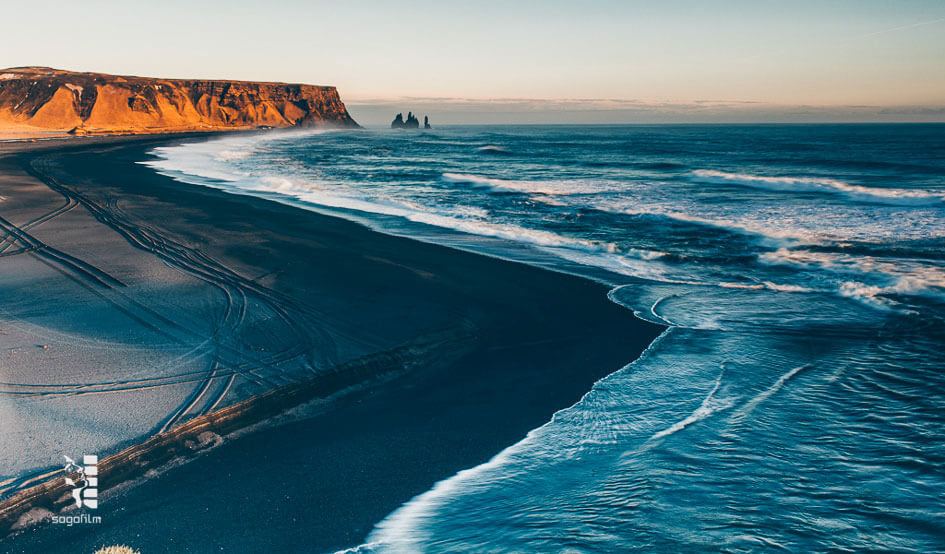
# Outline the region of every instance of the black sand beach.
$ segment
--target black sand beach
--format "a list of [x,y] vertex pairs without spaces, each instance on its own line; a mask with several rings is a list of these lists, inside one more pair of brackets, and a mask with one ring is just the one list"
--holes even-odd
[[[46,524],[0,540],[0,552],[91,552],[102,545],[127,544],[144,552],[325,552],[358,545],[379,520],[436,482],[487,460],[585,395],[595,381],[633,360],[660,331],[607,300],[604,286],[579,278],[375,232],[359,224],[265,200],[179,183],[137,164],[149,149],[168,138],[76,143],[0,156],[0,173],[30,179],[21,169],[50,184],[74,191],[102,210],[94,221],[85,203],[69,213],[85,214],[83,244],[64,225],[43,235],[44,242],[126,281],[158,279],[165,269],[141,270],[146,258],[161,257],[161,266],[256,295],[268,302],[246,301],[240,309],[250,315],[206,332],[231,336],[219,346],[228,363],[248,357],[265,366],[265,357],[250,352],[292,351],[277,359],[278,372],[261,371],[260,384],[246,384],[237,391],[243,398],[300,378],[305,372],[395,348],[420,338],[454,330],[464,339],[435,350],[391,379],[342,394],[291,421],[231,438],[186,464],[118,492],[103,493],[100,524],[71,526]],[[196,293],[182,281],[159,293],[167,328],[151,330],[174,335],[174,325],[197,312],[228,318],[226,295]],[[150,229],[159,242],[137,242],[127,258],[119,248],[85,249],[84,243],[107,241],[128,246],[135,229]],[[40,287],[2,294],[27,295],[40,304],[45,291]],[[143,306],[154,300],[132,286],[126,294]],[[17,224],[27,213],[8,215],[0,202],[0,215]],[[39,189],[10,190],[0,195],[39,194]],[[203,399],[193,415],[218,407]],[[264,308],[275,314],[252,321],[253,313]],[[223,387],[222,373],[208,381],[208,387]],[[92,319],[75,323],[75,329],[97,325]],[[166,248],[167,244],[186,245],[187,252]]]

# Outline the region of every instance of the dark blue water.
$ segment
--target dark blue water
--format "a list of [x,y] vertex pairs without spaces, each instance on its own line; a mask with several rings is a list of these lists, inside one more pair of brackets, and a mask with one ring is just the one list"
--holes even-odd
[[353,131],[245,135],[157,150],[153,168],[186,181],[270,198],[359,219],[382,230],[582,274],[611,285],[610,299],[669,328],[640,359],[597,383],[582,400],[488,462],[444,481],[379,522],[362,551],[758,551],[935,551],[945,547],[945,125],[796,125],[772,126],[456,127],[425,132]]

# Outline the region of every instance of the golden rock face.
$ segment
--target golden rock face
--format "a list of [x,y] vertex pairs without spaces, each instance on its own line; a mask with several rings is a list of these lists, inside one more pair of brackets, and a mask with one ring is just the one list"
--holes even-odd
[[0,128],[22,131],[70,132],[78,134],[144,133],[246,129],[264,127],[310,127],[328,125],[352,127],[357,125],[348,113],[335,87],[280,83],[149,78],[73,72],[37,67],[0,69]]

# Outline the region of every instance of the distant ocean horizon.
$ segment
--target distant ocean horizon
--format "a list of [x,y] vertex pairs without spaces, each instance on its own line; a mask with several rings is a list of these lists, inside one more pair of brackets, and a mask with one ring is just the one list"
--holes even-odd
[[607,285],[611,301],[666,329],[642,356],[597,383],[582,399],[485,463],[446,479],[380,521],[360,551],[659,551],[784,549],[794,551],[859,550],[932,551],[942,547],[945,477],[945,352],[945,124],[700,124],[437,126],[432,131],[356,130],[279,131],[234,135],[155,148],[144,164],[180,181],[268,199],[355,220],[385,232],[580,275]]

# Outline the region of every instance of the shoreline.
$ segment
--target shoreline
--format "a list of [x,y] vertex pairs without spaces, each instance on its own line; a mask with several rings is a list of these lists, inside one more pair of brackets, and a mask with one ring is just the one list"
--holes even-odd
[[[589,280],[372,231],[356,223],[253,197],[239,197],[215,190],[179,183],[133,163],[158,142],[189,137],[174,135],[51,147],[13,155],[43,162],[38,171],[93,196],[120,198],[130,220],[144,221],[232,268],[235,275],[259,275],[250,280],[318,312],[320,323],[330,322],[320,344],[335,349],[340,364],[402,344],[435,330],[463,325],[474,330],[471,352],[454,351],[376,390],[357,392],[323,414],[237,438],[155,480],[103,500],[104,506],[132,501],[161,481],[184,481],[203,471],[202,485],[211,487],[203,497],[193,489],[188,503],[163,502],[148,513],[172,526],[161,535],[196,524],[197,513],[169,519],[171,511],[185,513],[214,497],[209,458],[224,455],[239,458],[259,451],[284,461],[301,454],[291,437],[313,439],[311,425],[335,437],[332,441],[317,440],[309,447],[334,453],[322,469],[339,476],[334,486],[327,479],[308,484],[320,492],[312,499],[345,504],[347,517],[317,517],[317,533],[310,530],[287,538],[275,524],[257,545],[289,544],[317,534],[319,548],[354,546],[386,513],[457,471],[481,463],[583,396],[597,380],[636,358],[660,330],[606,299],[606,288]],[[66,542],[132,542],[143,530],[132,522],[118,523],[117,511],[105,509],[106,524],[96,530],[42,526],[5,540],[11,548],[41,547],[51,550]],[[364,486],[373,502],[355,507],[340,483],[351,484],[351,465],[367,465],[375,475],[391,468],[403,475],[396,484]],[[410,464],[390,457],[402,449],[389,446],[368,455],[367,436],[393,438],[410,445]],[[249,476],[263,496],[278,495],[268,474]],[[228,534],[227,525],[218,525],[205,540],[223,540]],[[134,546],[154,551],[157,534]],[[364,332],[371,340],[339,346],[352,334],[360,339]],[[429,450],[445,441],[456,448]],[[470,391],[479,391],[481,398],[461,398]],[[342,437],[336,433],[347,426],[352,436]],[[302,481],[307,473],[291,468]]]

